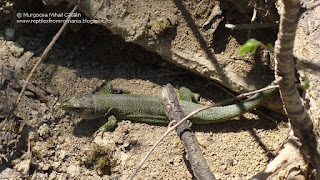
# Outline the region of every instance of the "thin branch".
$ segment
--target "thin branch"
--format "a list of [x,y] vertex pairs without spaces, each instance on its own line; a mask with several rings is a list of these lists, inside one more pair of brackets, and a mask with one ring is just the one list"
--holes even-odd
[[302,145],[301,151],[305,156],[310,158],[309,161],[313,164],[317,171],[318,178],[320,179],[320,153],[317,147],[319,146],[316,135],[313,131],[313,123],[310,117],[305,108],[303,101],[300,96],[295,82],[296,78],[295,71],[295,65],[293,59],[293,49],[297,26],[300,15],[301,9],[299,0],[282,0],[283,6],[281,13],[280,20],[280,25],[278,34],[278,38],[275,44],[275,77],[282,77],[283,79],[279,84],[280,94],[287,114],[290,120],[291,126],[294,133],[299,139],[301,141]]
[[197,5],[195,10],[193,14],[194,16],[198,13],[197,12],[201,5],[205,0],[203,0],[199,3],[197,4],[199,5]]
[[168,129],[159,139],[160,140],[156,141],[152,147],[147,153],[143,159],[139,164],[129,179],[130,180],[132,180],[134,177],[138,172],[139,171],[146,160],[150,155],[153,151],[167,135],[177,127],[182,124],[182,123],[196,114],[207,109],[218,106],[222,106],[228,104],[233,101],[243,98],[247,96],[253,95],[267,90],[272,89],[278,88],[278,85],[273,85],[275,86],[268,86],[264,88],[247,93],[241,94],[235,97],[222,101],[221,102],[200,108],[192,112],[176,124]]
[[[250,24],[252,25],[254,22],[256,18],[257,13],[257,9],[254,7],[253,13]],[[251,35],[251,28],[249,28],[248,33],[248,39],[250,39]]]
[[264,28],[268,28],[277,27],[278,25],[278,23],[276,22],[266,22],[268,23],[254,24],[225,24],[225,27],[231,29],[231,30],[240,29],[253,29]]

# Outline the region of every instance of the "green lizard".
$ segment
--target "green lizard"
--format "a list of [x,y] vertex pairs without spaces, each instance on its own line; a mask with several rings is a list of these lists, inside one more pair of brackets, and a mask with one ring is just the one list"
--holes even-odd
[[[107,123],[100,128],[99,131],[106,131],[114,129],[117,124],[117,119],[124,119],[147,123],[164,124],[170,123],[165,113],[165,111],[157,97],[131,94],[89,94],[87,95],[82,95],[74,96],[61,104],[61,108],[68,112],[79,115],[81,117],[87,119],[95,119],[103,117],[108,117]],[[260,93],[259,93],[239,103],[220,107],[214,107],[199,113],[190,118],[190,121],[195,124],[206,124],[219,122],[229,120],[252,110],[260,105],[275,89],[270,89]],[[186,115],[197,109],[202,108],[202,105],[191,102],[191,98],[194,101],[200,98],[198,94],[192,92],[186,88],[180,88],[180,96],[181,97],[187,100],[179,100],[180,106]]]

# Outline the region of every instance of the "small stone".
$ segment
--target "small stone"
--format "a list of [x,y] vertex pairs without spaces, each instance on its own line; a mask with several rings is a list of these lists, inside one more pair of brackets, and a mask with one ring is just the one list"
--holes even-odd
[[66,137],[60,136],[58,136],[58,142],[61,144],[64,142],[65,138]]
[[54,119],[54,115],[53,117],[52,113],[47,113],[49,114],[45,114],[43,117],[44,120],[53,120]]
[[35,97],[35,94],[33,92],[26,90],[24,93],[25,95],[31,97]]
[[97,172],[98,175],[101,176],[104,174],[102,170],[100,169],[98,169]]
[[62,164],[59,162],[53,162],[51,166],[55,169],[57,168]]
[[48,152],[47,150],[47,155],[51,157],[52,156],[55,154],[55,150],[49,150]]
[[229,170],[225,170],[222,172],[226,175],[230,175],[232,172]]
[[121,151],[120,154],[120,161],[122,166],[124,166],[129,156],[129,155]]
[[30,114],[32,117],[36,117],[39,113],[38,111],[32,110],[30,113]]
[[43,164],[42,170],[44,171],[48,171],[49,170],[51,166],[49,164],[45,164],[44,166]]
[[9,59],[9,56],[7,55],[3,55],[2,59],[5,60]]
[[14,166],[15,169],[24,175],[27,175],[28,174],[30,169],[31,161],[29,158],[28,160],[24,160]]
[[39,136],[44,137],[48,137],[50,134],[50,129],[48,125],[46,124],[42,124],[44,125],[40,126],[37,132],[39,135]]
[[36,125],[38,122],[38,118],[31,118],[31,120],[29,120],[29,124],[32,125]]
[[0,47],[0,55],[5,55],[6,53],[6,49],[4,47]]
[[49,109],[47,105],[44,103],[40,103],[40,107],[38,108],[42,111],[40,112],[44,112]]
[[13,45],[9,47],[9,51],[11,52],[13,56],[18,57],[20,57],[24,51],[24,48],[19,45],[15,43]]
[[17,60],[17,58],[13,56],[10,55],[8,58],[9,65],[10,67],[14,67],[14,65]]
[[58,172],[54,171],[49,175],[49,180],[53,180],[58,179],[57,177],[57,173]]
[[70,174],[71,177],[75,177],[80,174],[80,167],[76,165],[70,165],[67,169],[67,173]]
[[20,72],[25,69],[26,69],[28,63],[31,59],[33,56],[35,54],[29,51],[27,51],[27,52],[22,55],[24,56],[22,56],[14,62],[15,71]]
[[66,165],[67,164],[62,164],[60,167],[60,171],[62,172],[66,172],[68,168]]
[[43,180],[41,179],[45,180],[43,179],[48,179],[48,174],[46,173],[36,172],[32,174],[31,180]]
[[234,164],[234,160],[232,159],[227,159],[226,162],[228,166],[233,166]]
[[60,153],[60,159],[63,160],[66,156],[67,151],[63,150],[61,150]]
[[14,169],[6,168],[0,172],[0,175],[1,179],[21,179],[19,178],[18,178],[20,174]]

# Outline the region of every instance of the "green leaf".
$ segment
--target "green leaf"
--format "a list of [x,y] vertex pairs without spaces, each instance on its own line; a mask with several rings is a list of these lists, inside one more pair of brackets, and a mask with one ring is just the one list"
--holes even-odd
[[309,88],[310,86],[309,80],[305,80],[307,81],[303,82],[302,89],[305,90]]
[[253,55],[256,51],[260,43],[260,42],[254,39],[250,39],[240,48],[239,53],[242,56],[249,52],[250,50]]
[[251,48],[248,46],[243,45],[240,49],[239,52],[240,56],[241,56],[245,55],[248,51],[249,52]]

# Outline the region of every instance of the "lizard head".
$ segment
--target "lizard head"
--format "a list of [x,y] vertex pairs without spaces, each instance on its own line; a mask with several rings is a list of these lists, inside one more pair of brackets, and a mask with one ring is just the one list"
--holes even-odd
[[74,114],[86,119],[94,119],[95,111],[95,105],[92,95],[77,95],[79,96],[74,96],[70,98],[70,99],[63,102],[60,106],[60,107],[68,113]]

